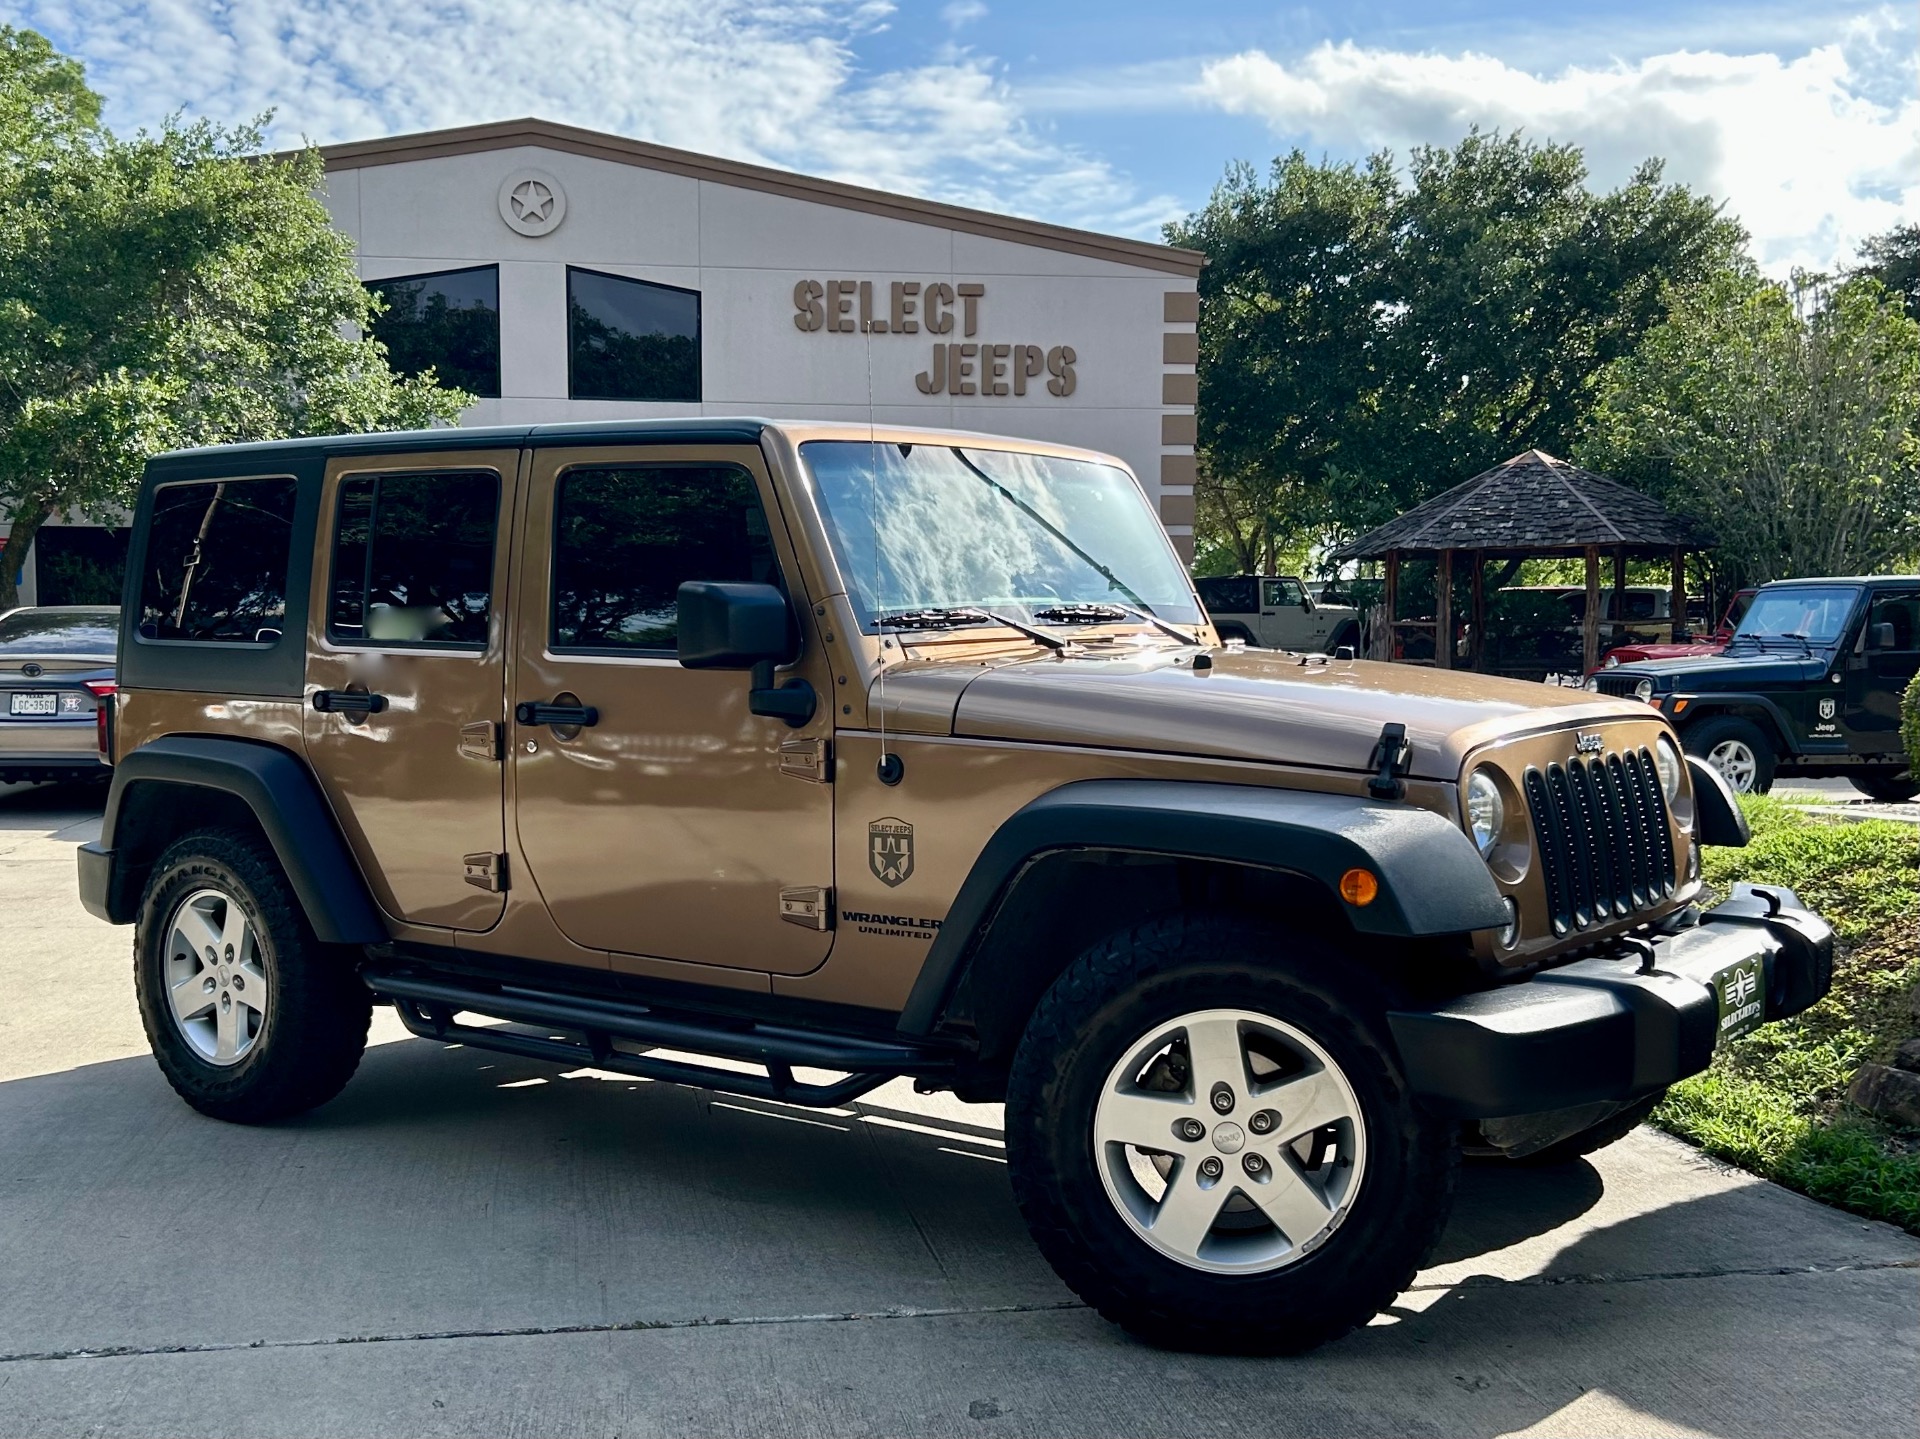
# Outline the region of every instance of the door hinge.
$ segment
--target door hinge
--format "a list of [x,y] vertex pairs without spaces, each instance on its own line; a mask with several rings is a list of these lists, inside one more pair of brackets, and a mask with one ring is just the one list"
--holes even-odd
[[780,748],[780,768],[782,773],[818,783],[829,783],[832,775],[831,741],[818,738],[801,738],[783,741]]
[[461,728],[458,748],[461,756],[498,762],[502,756],[502,727],[497,721],[465,723]]
[[464,879],[467,884],[494,893],[504,892],[508,888],[507,867],[507,856],[502,853],[476,853],[463,856]]
[[818,931],[826,931],[832,927],[832,891],[830,887],[814,886],[783,887],[779,895],[780,916],[783,921]]

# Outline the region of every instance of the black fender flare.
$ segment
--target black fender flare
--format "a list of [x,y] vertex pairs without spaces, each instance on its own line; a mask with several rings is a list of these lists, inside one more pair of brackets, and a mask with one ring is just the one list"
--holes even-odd
[[297,756],[276,746],[252,740],[199,736],[166,736],[143,745],[116,763],[99,841],[80,847],[81,899],[90,912],[117,925],[135,921],[146,875],[116,848],[127,796],[150,784],[219,791],[244,802],[262,829],[318,938],[325,943],[362,945],[385,942],[390,935],[312,774]]
[[1800,755],[1803,749],[1793,725],[1785,713],[1775,701],[1760,693],[1710,691],[1696,694],[1677,692],[1670,700],[1686,699],[1689,703],[1683,720],[1669,707],[1664,711],[1680,732],[1684,743],[1685,730],[1697,722],[1735,708],[1753,708],[1762,713],[1778,740],[1782,757]]
[[1460,828],[1430,810],[1356,797],[1227,784],[1153,780],[1093,780],[1071,783],[1040,796],[1009,817],[983,847],[940,929],[897,1023],[904,1033],[927,1034],[937,1023],[994,912],[1034,860],[1065,850],[1107,850],[1222,861],[1292,873],[1316,882],[1337,897],[1340,876],[1350,868],[1367,868],[1380,880],[1378,898],[1364,907],[1340,904],[1357,933],[1387,937],[1445,936],[1504,926],[1508,918],[1502,895],[1471,839]]
[[1694,803],[1696,836],[1701,844],[1729,847],[1744,847],[1750,842],[1750,827],[1732,789],[1716,769],[1700,756],[1688,754],[1685,758],[1689,773]]

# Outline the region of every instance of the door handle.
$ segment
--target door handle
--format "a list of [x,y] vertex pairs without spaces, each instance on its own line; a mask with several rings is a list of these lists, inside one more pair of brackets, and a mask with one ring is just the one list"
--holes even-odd
[[383,712],[388,706],[388,699],[383,695],[360,690],[316,690],[311,697],[312,709],[322,713],[337,713],[361,716]]
[[599,715],[596,707],[577,703],[570,704],[531,701],[518,703],[515,708],[516,723],[532,726],[577,727],[592,727],[597,725]]

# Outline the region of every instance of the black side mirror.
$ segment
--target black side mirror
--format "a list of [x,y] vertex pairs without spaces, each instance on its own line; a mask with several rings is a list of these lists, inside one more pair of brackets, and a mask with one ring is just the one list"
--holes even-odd
[[798,650],[789,602],[777,587],[764,584],[689,581],[678,587],[678,656],[681,666],[696,669],[750,669],[749,710],[756,715],[780,718],[794,728],[808,723],[816,712],[817,698],[810,683],[797,677],[775,687],[774,667],[796,657]]
[[1889,650],[1895,648],[1895,626],[1890,622],[1882,622],[1868,626],[1867,648],[1874,650]]

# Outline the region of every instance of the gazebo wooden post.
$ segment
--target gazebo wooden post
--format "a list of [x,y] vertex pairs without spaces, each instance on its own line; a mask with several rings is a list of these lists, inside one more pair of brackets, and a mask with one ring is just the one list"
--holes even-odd
[[1470,553],[1470,561],[1468,574],[1471,587],[1469,606],[1471,632],[1469,642],[1469,668],[1479,672],[1483,666],[1485,640],[1484,551],[1475,550]]
[[1599,555],[1597,546],[1585,546],[1585,579],[1586,601],[1583,622],[1583,675],[1597,668],[1599,658]]
[[1670,602],[1672,638],[1678,639],[1680,630],[1687,624],[1686,593],[1685,550],[1676,546],[1672,553],[1671,588]]
[[1452,614],[1454,550],[1446,549],[1438,552],[1436,569],[1436,615],[1434,664],[1440,669],[1452,668],[1454,657]]
[[1614,597],[1611,605],[1612,623],[1608,631],[1608,647],[1622,643],[1624,639],[1622,627],[1627,617],[1626,606],[1626,559],[1624,547],[1616,546],[1613,553],[1613,583]]
[[1385,563],[1384,605],[1386,614],[1386,643],[1384,659],[1390,661],[1396,658],[1398,584],[1400,561],[1400,552],[1396,549],[1388,552]]

